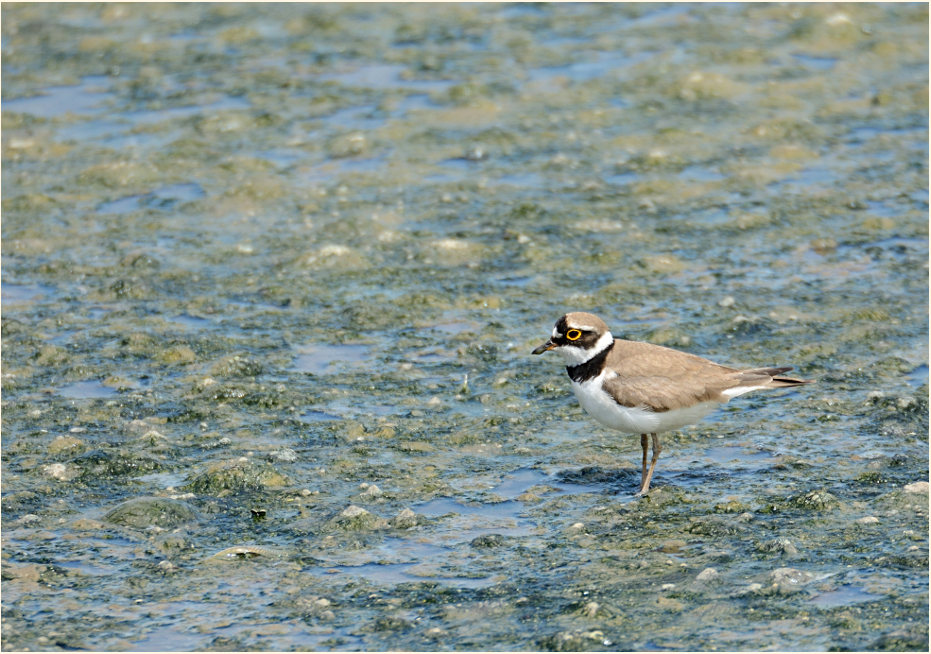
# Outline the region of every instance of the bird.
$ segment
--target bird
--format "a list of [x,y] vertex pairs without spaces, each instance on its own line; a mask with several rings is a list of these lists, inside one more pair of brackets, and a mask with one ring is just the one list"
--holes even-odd
[[[662,449],[659,434],[697,422],[719,405],[751,391],[794,387],[815,381],[784,376],[793,367],[769,367],[746,369],[731,368],[690,353],[648,343],[614,338],[606,323],[596,315],[585,312],[572,312],[564,315],[556,322],[549,339],[531,352],[536,356],[552,350],[562,355],[576,397],[585,411],[603,425],[622,432],[641,435],[642,460],[640,488],[634,496],[641,497],[648,494],[655,467]],[[652,442],[652,459],[647,467],[648,434]]]

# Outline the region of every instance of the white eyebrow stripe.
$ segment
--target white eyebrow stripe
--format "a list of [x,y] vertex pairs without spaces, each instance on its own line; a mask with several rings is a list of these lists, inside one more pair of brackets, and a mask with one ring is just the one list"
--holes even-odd
[[[577,330],[591,332],[595,332],[599,331],[594,327],[589,325],[581,324],[583,325],[568,326],[566,331]],[[554,326],[553,332],[553,336],[561,335]]]

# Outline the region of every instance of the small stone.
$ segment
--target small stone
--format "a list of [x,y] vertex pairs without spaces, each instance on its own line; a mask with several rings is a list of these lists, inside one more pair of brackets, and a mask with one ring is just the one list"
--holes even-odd
[[593,630],[591,631],[569,631],[561,632],[545,637],[539,641],[540,649],[555,651],[588,651],[592,650],[591,641],[596,641],[601,644],[606,644],[602,630]]
[[732,307],[736,302],[734,296],[726,296],[720,300],[719,299],[718,305],[723,308]]
[[13,579],[36,582],[40,580],[41,575],[46,572],[46,566],[39,564],[17,564],[4,562],[2,577],[4,579]]
[[792,504],[799,508],[817,510],[824,510],[836,507],[840,504],[836,497],[830,493],[824,490],[816,490],[793,497],[790,501]]
[[701,571],[696,577],[696,581],[704,583],[709,583],[718,580],[719,574],[716,569],[709,567]]
[[290,483],[287,477],[279,472],[275,467],[269,464],[261,465],[250,462],[247,458],[240,457],[235,459],[216,461],[208,465],[205,471],[195,476],[193,480],[187,485],[187,489],[198,494],[206,494],[224,496],[235,493],[249,492],[273,488],[280,488]]
[[386,439],[391,439],[395,438],[396,432],[395,428],[389,425],[385,425],[378,428],[375,433],[375,438]]
[[83,441],[77,438],[70,436],[57,436],[48,446],[47,450],[49,454],[56,455],[62,453],[66,453],[73,452],[84,449],[85,445]]
[[197,519],[197,515],[193,508],[185,502],[161,497],[139,497],[125,501],[109,511],[103,517],[104,521],[113,524],[140,529],[145,529],[155,526],[165,529],[174,528],[184,524],[193,522]]
[[812,240],[810,244],[813,251],[818,254],[823,256],[832,253],[837,249],[838,245],[837,241],[835,239],[828,237],[818,238]]
[[73,479],[78,475],[78,471],[73,468],[61,463],[53,463],[43,467],[42,472],[48,476],[60,481],[69,481]]
[[475,538],[470,543],[470,545],[475,548],[491,548],[498,547],[504,544],[505,540],[502,535],[495,533],[481,535]]
[[296,461],[298,457],[297,453],[292,448],[282,448],[282,449],[274,451],[269,454],[269,460],[278,461],[287,463],[291,463]]
[[518,501],[524,503],[532,503],[541,501],[541,497],[535,493],[528,491],[523,493],[522,493],[515,498]]
[[383,494],[381,490],[377,485],[373,484],[369,484],[360,495],[365,496],[370,498],[374,498],[379,497]]
[[208,560],[243,560],[252,559],[260,557],[276,558],[280,557],[280,553],[276,550],[260,546],[246,545],[240,545],[226,548],[208,557]]
[[904,488],[905,492],[911,494],[929,494],[929,482],[925,481],[913,482],[915,483],[907,484]]
[[684,603],[667,595],[661,595],[656,598],[656,603],[659,609],[667,613],[674,612],[681,612],[684,608]]
[[798,550],[794,544],[787,538],[783,537],[768,541],[757,546],[757,550],[762,552],[781,553],[792,555],[798,554]]
[[355,505],[351,505],[329,520],[327,524],[330,529],[334,529],[342,531],[369,531],[387,525],[387,521],[381,520],[375,515],[361,507]]
[[168,364],[187,364],[195,362],[197,358],[196,353],[189,347],[185,345],[179,345],[170,347],[165,350],[158,353],[157,357],[159,361]]
[[420,452],[422,453],[435,451],[435,447],[429,443],[422,441],[408,441],[399,444],[399,448],[403,451],[412,452]]
[[874,516],[865,516],[860,518],[855,521],[857,524],[866,525],[876,524],[879,523],[879,519]]
[[642,267],[653,273],[663,275],[680,273],[687,268],[687,264],[674,255],[664,254],[658,255],[650,255],[636,262]]
[[362,508],[354,505],[350,505],[350,506],[343,510],[339,516],[350,519],[369,514],[369,512]]
[[408,529],[416,526],[419,524],[420,520],[417,514],[409,508],[405,508],[398,513],[390,522],[393,527],[400,529]]
[[342,158],[356,156],[365,152],[370,147],[364,134],[360,132],[352,132],[352,133],[341,135],[331,138],[326,145],[328,154],[334,158]]
[[803,586],[811,581],[815,576],[811,573],[792,568],[785,567],[774,570],[770,576],[773,583],[773,588],[779,592],[784,593],[791,593],[799,591]]

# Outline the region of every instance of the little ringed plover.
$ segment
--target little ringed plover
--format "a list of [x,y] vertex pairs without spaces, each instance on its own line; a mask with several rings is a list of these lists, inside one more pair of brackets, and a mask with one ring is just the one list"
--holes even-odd
[[[573,390],[581,406],[600,423],[622,432],[641,435],[642,459],[641,485],[636,495],[641,496],[648,492],[656,463],[662,449],[658,434],[697,422],[717,406],[750,391],[799,386],[813,381],[782,376],[792,367],[760,368],[741,370],[720,365],[695,355],[643,342],[615,339],[604,322],[592,313],[574,312],[563,316],[556,323],[549,340],[532,351],[532,355],[554,350],[563,356]],[[647,468],[648,433],[652,440],[652,460]]]

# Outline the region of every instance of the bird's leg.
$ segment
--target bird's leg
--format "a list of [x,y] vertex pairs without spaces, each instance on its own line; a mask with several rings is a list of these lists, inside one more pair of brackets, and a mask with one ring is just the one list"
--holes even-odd
[[[652,432],[651,437],[653,445],[653,454],[649,468],[647,472],[645,480],[642,483],[641,488],[636,495],[641,496],[645,495],[648,491],[655,467],[660,453],[662,449],[658,435]],[[642,442],[645,442],[645,434],[642,438]]]
[[640,488],[642,491],[645,482],[647,471],[647,461],[648,445],[647,434],[641,434],[640,440],[642,449],[642,460],[641,483]]

